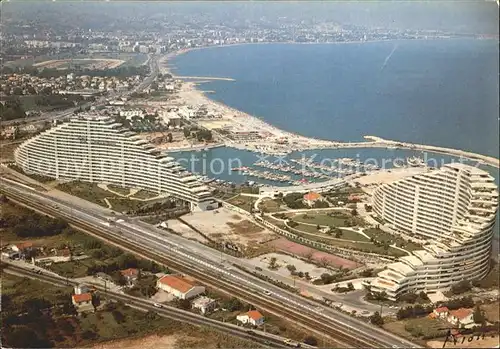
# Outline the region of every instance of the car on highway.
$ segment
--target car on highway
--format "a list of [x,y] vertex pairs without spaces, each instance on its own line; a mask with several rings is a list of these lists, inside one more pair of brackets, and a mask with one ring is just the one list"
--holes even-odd
[[153,307],[154,306],[158,308],[163,308],[163,306],[161,304],[157,303],[153,303]]
[[266,290],[264,290],[263,293],[264,294],[268,296],[270,296],[272,293],[270,291]]

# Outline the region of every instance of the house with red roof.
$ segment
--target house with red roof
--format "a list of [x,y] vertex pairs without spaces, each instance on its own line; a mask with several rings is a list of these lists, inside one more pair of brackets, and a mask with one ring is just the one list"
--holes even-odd
[[466,328],[471,327],[475,325],[473,318],[473,313],[474,313],[473,309],[465,308],[461,308],[459,309],[450,311],[448,317],[448,322],[457,326],[458,327],[462,327]]
[[439,307],[433,310],[433,313],[436,318],[446,319],[447,318],[449,314],[449,310],[447,307],[443,306],[444,307]]
[[133,285],[134,283],[138,278],[139,274],[139,270],[135,268],[127,268],[129,269],[122,270],[121,269],[120,274],[124,277],[127,282],[128,285]]
[[315,192],[309,192],[303,196],[303,203],[311,207],[318,201],[324,200],[323,199],[323,197],[319,194]]
[[157,281],[157,288],[173,295],[177,298],[182,299],[190,299],[195,297],[205,292],[205,287],[196,285],[190,281],[183,277],[179,275],[165,275]]
[[238,314],[237,319],[238,321],[244,324],[250,324],[254,326],[259,326],[263,324],[264,322],[264,317],[259,311],[255,310],[251,310],[247,312],[239,315]]
[[94,311],[94,307],[92,303],[92,294],[90,293],[83,293],[79,294],[73,294],[72,297],[72,302],[76,309],[79,314],[83,313],[84,312],[92,312]]

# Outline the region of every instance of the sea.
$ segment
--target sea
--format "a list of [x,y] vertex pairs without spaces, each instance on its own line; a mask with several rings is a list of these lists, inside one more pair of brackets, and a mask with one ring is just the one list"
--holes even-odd
[[[498,41],[490,39],[434,39],[430,40],[403,40],[357,43],[317,44],[254,44],[213,47],[190,51],[171,60],[169,66],[175,74],[185,76],[229,77],[236,81],[211,81],[200,85],[200,89],[213,91],[208,96],[212,99],[260,118],[277,127],[306,136],[339,141],[362,141],[367,134],[389,139],[455,148],[499,158],[499,60]],[[264,184],[285,185],[276,182],[253,178],[231,169],[245,165],[261,171],[267,170],[253,166],[255,162],[263,160],[286,165],[293,159],[312,159],[316,162],[347,157],[392,168],[395,160],[416,156],[432,160],[432,165],[465,160],[442,154],[396,149],[346,149],[311,151],[290,154],[286,157],[274,157],[228,148],[216,148],[205,151],[171,153],[190,170],[210,177],[238,183],[254,180]],[[477,165],[492,174],[499,185],[499,170],[490,166]]]
[[[257,44],[216,47],[190,51],[171,60],[169,64],[174,73],[185,76],[229,77],[236,81],[212,81],[200,85],[200,89],[213,91],[208,97],[260,118],[280,128],[307,136],[340,141],[361,141],[365,135],[373,135],[389,139],[456,148],[492,156],[499,157],[499,64],[498,41],[487,39],[435,39],[431,40],[403,40],[357,43],[319,44]],[[330,156],[336,155],[363,158],[385,158],[393,156],[423,156],[418,153],[367,149],[323,152],[315,154]],[[262,156],[225,148],[212,150],[205,154],[176,154],[182,158],[240,158],[245,166],[250,165]],[[217,178],[239,182],[247,179],[222,172]],[[429,153],[428,157],[451,162],[452,157]],[[498,179],[498,169],[484,167]],[[206,174],[213,177],[215,171],[208,167]],[[200,160],[194,166],[203,166]]]

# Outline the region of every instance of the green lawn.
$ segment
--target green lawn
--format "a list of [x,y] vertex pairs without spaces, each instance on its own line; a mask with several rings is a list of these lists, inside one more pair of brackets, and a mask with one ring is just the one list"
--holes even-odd
[[132,200],[128,198],[123,198],[116,197],[112,198],[108,198],[108,201],[111,205],[113,210],[119,212],[124,212],[133,211],[139,209],[143,204],[144,206],[144,202],[140,201]]
[[391,244],[396,243],[397,246],[405,249],[409,251],[421,250],[422,246],[413,242],[408,242],[402,238],[398,236],[385,232],[378,228],[370,228],[365,230],[365,233],[371,237],[372,237],[378,241],[383,242],[388,242]]
[[251,208],[256,200],[256,198],[254,197],[240,195],[237,196],[229,200],[227,200],[227,202],[233,205],[241,208],[249,212],[250,212]]
[[113,194],[103,189],[99,188],[96,183],[89,183],[78,181],[71,182],[63,183],[57,185],[56,189],[63,191],[67,193],[81,198],[90,202],[98,204],[102,206],[107,207],[104,198],[108,198],[113,196]]
[[69,295],[72,291],[72,287],[67,287],[63,288],[51,285],[40,281],[13,275],[6,273],[2,273],[2,296],[8,296],[14,307],[20,307],[26,300],[36,298],[42,298],[52,302],[56,301],[65,295]]
[[318,224],[324,226],[329,226],[340,227],[344,226],[347,219],[342,216],[337,217],[335,216],[329,216],[325,214],[299,214],[301,215],[296,215],[292,218],[294,221],[317,225]]
[[143,199],[145,200],[157,197],[158,195],[158,193],[153,192],[145,190],[140,190],[130,197],[132,198]]
[[112,191],[122,195],[125,196],[131,193],[129,188],[125,188],[117,185],[110,184],[106,187],[108,187],[108,189]]
[[76,278],[88,276],[87,272],[88,268],[83,263],[87,264],[90,262],[83,259],[82,264],[75,261],[60,263],[55,263],[47,267],[54,272],[62,276],[70,278]]
[[281,204],[282,204],[281,200],[277,199],[264,199],[259,203],[259,208],[265,212],[277,212],[282,211]]
[[[317,234],[323,235],[328,240],[334,241],[335,235],[329,235],[318,230],[316,226],[305,225],[298,223],[300,224],[294,228],[298,230],[306,233]],[[342,229],[342,236],[339,237],[339,239],[356,241],[365,242],[370,242],[364,235],[348,230]]]

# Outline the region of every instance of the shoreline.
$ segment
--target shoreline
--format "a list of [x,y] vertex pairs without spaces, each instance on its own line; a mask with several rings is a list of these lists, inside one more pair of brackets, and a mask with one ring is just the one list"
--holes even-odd
[[[364,136],[365,139],[370,139],[370,141],[360,142],[343,142],[332,140],[326,140],[303,136],[297,133],[280,129],[260,118],[228,106],[209,97],[205,91],[201,90],[198,82],[183,80],[182,88],[179,92],[179,99],[187,104],[207,105],[223,116],[221,121],[231,126],[236,126],[247,131],[259,131],[270,136],[261,141],[256,142],[248,141],[242,143],[220,137],[225,146],[250,151],[282,156],[295,151],[322,149],[365,148],[373,148],[402,149],[426,151],[456,156],[488,165],[500,169],[500,159],[490,156],[459,149],[455,149],[441,146],[420,144],[385,139],[375,136]],[[434,38],[430,39],[401,39],[319,43],[297,43],[293,42],[281,43],[270,42],[254,43],[240,43],[224,45],[199,47],[184,49],[166,54],[159,60],[161,73],[170,73],[174,79],[178,77],[171,71],[170,60],[181,55],[195,50],[245,45],[277,44],[306,45],[368,43],[392,41],[435,40],[452,39],[454,38]],[[292,141],[293,145],[284,145],[273,143],[281,139],[286,139]],[[194,122],[206,128],[202,121],[195,120]]]

